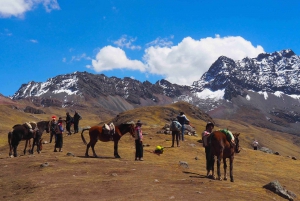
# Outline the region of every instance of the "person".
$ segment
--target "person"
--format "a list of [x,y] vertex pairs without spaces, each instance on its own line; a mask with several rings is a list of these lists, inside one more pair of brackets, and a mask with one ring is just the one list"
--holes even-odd
[[79,120],[83,119],[82,118],[76,110],[73,118],[74,123],[73,121],[74,125],[74,134],[79,132],[79,127],[78,129],[79,124]]
[[177,117],[178,122],[182,125],[181,130],[181,140],[184,141],[184,133],[185,127],[184,125],[189,122],[189,121],[185,115],[184,112],[180,112],[180,113]]
[[64,130],[63,125],[63,121],[61,117],[60,116],[55,130],[56,134],[56,140],[54,150],[54,152],[58,152],[57,151],[57,147],[59,149],[58,151],[61,152],[62,152],[63,140],[63,132]]
[[172,136],[172,146],[170,147],[174,147],[174,142],[176,138],[177,147],[181,147],[180,146],[179,142],[180,130],[182,126],[177,120],[175,117],[172,121],[171,125],[173,125],[173,123],[176,128],[171,128]]
[[258,149],[258,144],[259,144],[257,140],[255,139],[252,144],[255,151],[256,150]]
[[207,175],[205,176],[210,177],[210,172],[212,170],[212,166],[214,163],[214,159],[215,158],[211,157],[211,152],[209,136],[210,136],[214,127],[214,124],[212,122],[208,122],[206,125],[206,129],[203,131],[202,136],[203,147],[205,148],[206,160],[206,165]]
[[136,124],[135,131],[135,146],[136,150],[135,157],[136,162],[138,160],[142,161],[144,160],[143,157],[143,136],[141,126],[142,128],[142,123],[139,119]]
[[68,135],[71,135],[71,131],[70,130],[72,122],[72,118],[73,119],[70,115],[68,111],[66,114],[66,130],[68,133]]
[[49,143],[52,143],[52,141],[53,135],[56,142],[56,135],[55,130],[57,125],[56,116],[52,116],[52,120],[50,122],[50,138]]

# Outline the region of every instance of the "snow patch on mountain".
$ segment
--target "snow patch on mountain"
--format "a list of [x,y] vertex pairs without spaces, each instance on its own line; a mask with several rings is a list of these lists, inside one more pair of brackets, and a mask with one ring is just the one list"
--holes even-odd
[[246,96],[246,100],[250,101],[251,97],[247,94]]
[[263,91],[265,92],[259,91],[258,93],[264,96],[264,99],[267,100],[268,99],[268,95],[267,92]]
[[200,92],[196,92],[195,94],[198,98],[203,99],[211,99],[218,100],[223,99],[225,91],[225,89],[214,91],[213,91],[209,89],[204,89],[204,90]]

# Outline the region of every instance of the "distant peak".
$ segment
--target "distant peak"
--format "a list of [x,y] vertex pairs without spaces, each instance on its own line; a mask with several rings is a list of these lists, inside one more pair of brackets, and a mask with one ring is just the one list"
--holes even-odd
[[287,50],[283,50],[279,52],[281,53],[283,57],[289,58],[295,55],[297,55],[290,49],[285,49]]

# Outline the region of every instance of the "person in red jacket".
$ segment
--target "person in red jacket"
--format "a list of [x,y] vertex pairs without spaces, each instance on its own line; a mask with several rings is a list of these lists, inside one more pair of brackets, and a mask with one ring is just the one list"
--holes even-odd
[[63,121],[61,117],[60,116],[56,127],[56,140],[54,150],[54,152],[58,152],[57,151],[57,147],[59,149],[58,151],[61,152],[62,152],[63,140],[63,132],[64,130],[63,125]]

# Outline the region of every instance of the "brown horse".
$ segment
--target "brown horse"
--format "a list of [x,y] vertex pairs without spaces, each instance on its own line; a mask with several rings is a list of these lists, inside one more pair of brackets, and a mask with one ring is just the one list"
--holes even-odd
[[14,126],[13,127],[13,131],[8,133],[8,142],[10,150],[9,152],[9,156],[11,156],[13,151],[16,158],[17,154],[17,149],[18,145],[21,140],[25,140],[25,147],[23,153],[26,154],[26,150],[28,142],[29,142],[29,147],[31,147],[31,140],[33,137],[33,145],[31,149],[28,151],[33,154],[33,149],[35,144],[36,144],[38,148],[38,152],[39,154],[42,148],[41,137],[41,136],[45,129],[48,134],[49,132],[49,121],[41,121],[36,123],[31,122],[30,125],[31,125],[33,130],[34,130],[34,133],[30,133],[28,127],[24,124],[22,125],[18,124]]
[[231,146],[224,133],[220,131],[215,131],[210,135],[211,147],[212,167],[212,174],[213,178],[215,178],[214,173],[214,158],[216,155],[217,159],[217,168],[218,180],[222,180],[221,178],[220,167],[221,161],[223,158],[224,170],[224,180],[227,180],[227,174],[226,170],[227,170],[226,158],[229,158],[230,162],[230,178],[231,182],[234,182],[233,175],[233,166],[234,154],[240,152],[239,141],[239,133],[233,134],[235,142],[233,147]]
[[[104,134],[102,127],[103,126],[94,126],[92,127],[83,129],[81,135],[83,141],[85,145],[87,145],[85,156],[89,158],[88,152],[90,147],[92,147],[93,155],[94,157],[98,157],[95,152],[94,147],[98,140],[105,142],[111,141],[111,135]],[[135,132],[134,131],[135,127],[134,123],[130,122],[131,123],[123,123],[117,126],[115,126],[115,131],[112,135],[112,138],[114,142],[114,154],[115,158],[120,158],[120,157],[118,153],[118,143],[121,137],[128,132],[134,137],[135,136]],[[86,141],[83,135],[83,134],[85,130],[89,130],[90,141],[88,144]]]

